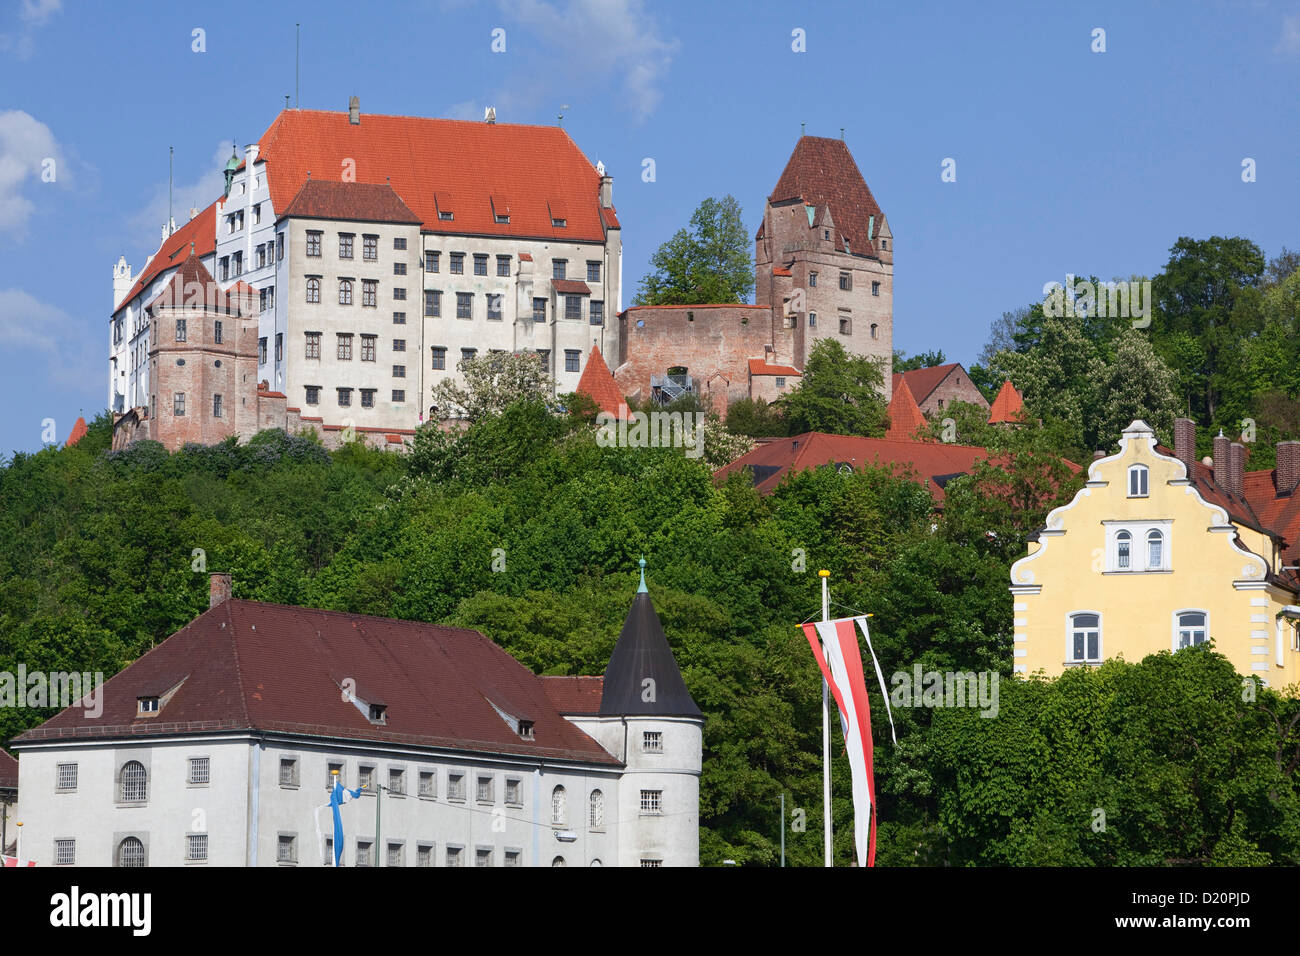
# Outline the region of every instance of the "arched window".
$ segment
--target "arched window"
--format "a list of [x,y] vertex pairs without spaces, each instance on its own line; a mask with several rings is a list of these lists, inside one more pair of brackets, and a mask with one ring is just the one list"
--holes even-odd
[[604,799],[603,792],[598,789],[591,792],[589,800],[589,826],[592,828],[598,828],[604,826]]
[[870,329],[871,338],[874,339],[878,338],[878,325],[872,322]]
[[308,278],[306,286],[306,301],[309,303],[320,303],[321,283],[319,278]]
[[1148,553],[1147,566],[1148,570],[1159,570],[1163,568],[1163,546],[1164,542],[1163,535],[1159,530],[1152,530],[1146,535]]
[[1207,638],[1207,613],[1199,610],[1178,611],[1175,616],[1175,649],[1180,649],[1205,642]]
[[551,805],[551,822],[553,826],[562,826],[566,823],[567,809],[567,796],[564,786],[557,786],[553,789]]
[[1130,467],[1128,472],[1129,480],[1128,497],[1148,497],[1148,487],[1149,483],[1148,468],[1142,465],[1135,465]]
[[123,802],[144,802],[147,798],[147,774],[143,765],[138,761],[131,760],[125,763],[121,771],[121,798]]
[[348,279],[339,279],[339,305],[350,305],[353,301],[353,282]]
[[554,867],[564,867],[567,865],[564,857],[560,856],[556,856],[553,860],[551,866]]
[[145,856],[143,844],[137,837],[127,837],[120,842],[117,854],[117,866],[122,867],[145,867]]
[[597,868],[604,867],[600,859],[596,858],[591,861],[590,867]]
[[1131,570],[1131,533],[1125,530],[1122,530],[1116,534],[1117,551],[1116,566],[1118,570]]
[[1093,612],[1077,612],[1069,616],[1069,628],[1068,659],[1072,662],[1100,662],[1101,635],[1100,614]]

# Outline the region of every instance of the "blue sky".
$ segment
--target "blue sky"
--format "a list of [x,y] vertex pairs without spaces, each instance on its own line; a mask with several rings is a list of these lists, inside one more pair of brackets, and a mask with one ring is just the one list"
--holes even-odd
[[[216,197],[230,146],[260,137],[294,88],[294,23],[302,22],[301,106],[343,110],[354,93],[365,111],[481,119],[483,106],[495,105],[501,122],[553,123],[564,105],[564,125],[588,156],[609,168],[624,229],[626,306],[655,248],[685,223],[701,198],[731,193],[741,202],[750,234],[800,132],[845,138],[892,227],[896,245],[895,346],[909,353],[936,348],[969,365],[999,314],[1041,298],[1043,285],[1073,271],[1114,278],[1159,271],[1178,236],[1243,235],[1269,254],[1300,246],[1300,2],[1048,4],[701,2],[610,0],[250,3],[233,0],[184,12],[178,3],[99,4],[60,0],[9,0],[0,7],[0,343],[0,451],[39,449],[46,418],[62,442],[79,413],[91,417],[105,406],[112,264],[124,253],[137,272],[157,246],[167,204],[168,146],[175,146],[176,218]],[[956,159],[957,182],[941,182],[943,159]],[[1242,182],[1242,160],[1255,159],[1257,181]],[[806,31],[806,53],[792,51],[793,30]],[[1091,51],[1095,28],[1105,29],[1105,53]],[[505,53],[491,52],[496,28],[505,30]],[[646,157],[655,159],[655,182],[640,178]],[[206,52],[194,52],[193,30],[203,29]],[[46,158],[54,158],[54,182],[42,181]]]

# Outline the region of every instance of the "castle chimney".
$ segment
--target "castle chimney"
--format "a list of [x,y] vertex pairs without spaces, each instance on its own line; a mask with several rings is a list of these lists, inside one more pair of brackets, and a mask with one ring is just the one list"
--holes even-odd
[[210,573],[210,587],[209,604],[210,608],[215,607],[231,599],[232,582],[230,573]]
[[1187,478],[1192,479],[1195,475],[1195,440],[1196,426],[1193,420],[1185,418],[1179,418],[1174,420],[1174,444],[1175,456],[1185,464],[1187,471]]
[[1300,441],[1282,441],[1276,445],[1276,488],[1278,495],[1288,495],[1294,492],[1300,484]]
[[1225,490],[1230,490],[1230,454],[1229,450],[1231,442],[1221,431],[1213,440],[1213,457],[1212,462],[1214,482]]
[[1230,445],[1230,477],[1232,493],[1240,497],[1244,495],[1244,466],[1246,449],[1243,444],[1235,442]]
[[349,121],[351,125],[360,125],[360,116],[359,97],[354,95],[349,99]]

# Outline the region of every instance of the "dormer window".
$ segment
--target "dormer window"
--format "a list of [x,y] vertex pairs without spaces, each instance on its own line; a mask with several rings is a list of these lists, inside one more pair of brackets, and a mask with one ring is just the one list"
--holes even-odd
[[372,723],[379,724],[386,724],[386,705],[371,703],[368,708],[368,718]]
[[567,220],[562,218],[552,218],[552,226],[556,228],[563,228],[567,227]]
[[150,715],[157,714],[160,709],[160,698],[156,696],[138,698],[138,715]]
[[1130,467],[1128,472],[1129,482],[1128,497],[1147,497],[1149,477],[1147,467],[1142,465],[1135,465]]
[[454,217],[453,212],[449,211],[439,211],[439,220],[444,221],[452,221]]
[[523,739],[530,740],[535,739],[534,734],[534,722],[530,720],[520,720],[518,727],[519,736]]

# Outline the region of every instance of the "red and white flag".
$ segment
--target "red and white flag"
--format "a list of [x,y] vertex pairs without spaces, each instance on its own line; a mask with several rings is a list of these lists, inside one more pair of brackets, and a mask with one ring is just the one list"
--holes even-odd
[[[5,868],[16,868],[20,866],[20,861],[17,857],[9,856],[0,856],[0,864]],[[29,860],[21,864],[24,867],[35,867],[35,861]]]
[[873,866],[875,853],[876,803],[874,788],[872,735],[869,703],[862,661],[857,640],[857,627],[861,627],[871,653],[888,712],[889,702],[880,668],[871,647],[865,616],[804,624],[803,629],[839,711],[850,765],[855,816],[855,840],[859,866]]

